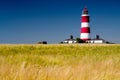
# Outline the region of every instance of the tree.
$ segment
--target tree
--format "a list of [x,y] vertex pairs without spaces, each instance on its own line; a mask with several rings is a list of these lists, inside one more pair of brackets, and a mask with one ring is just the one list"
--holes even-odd
[[76,38],[77,43],[84,43],[86,42],[80,39],[81,38]]

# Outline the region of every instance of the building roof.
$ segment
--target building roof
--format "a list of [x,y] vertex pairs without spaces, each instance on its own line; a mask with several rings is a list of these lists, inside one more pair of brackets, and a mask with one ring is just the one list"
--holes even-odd
[[65,39],[64,41],[76,41],[76,38],[75,40],[71,34],[69,39]]
[[93,40],[101,40],[106,41],[98,36],[100,35],[96,35],[96,38],[90,39]]
[[105,40],[101,38],[98,39],[94,38],[90,40]]
[[65,39],[65,41],[76,41],[76,39]]

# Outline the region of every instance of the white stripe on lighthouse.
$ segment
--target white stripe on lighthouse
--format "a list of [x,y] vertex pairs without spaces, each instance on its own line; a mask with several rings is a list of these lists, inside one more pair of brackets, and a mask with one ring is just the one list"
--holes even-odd
[[89,27],[89,23],[87,22],[82,22],[81,25],[81,27]]
[[88,33],[81,33],[81,39],[85,39],[88,38],[89,39],[90,38],[90,34]]
[[82,16],[90,16],[87,14],[82,14]]

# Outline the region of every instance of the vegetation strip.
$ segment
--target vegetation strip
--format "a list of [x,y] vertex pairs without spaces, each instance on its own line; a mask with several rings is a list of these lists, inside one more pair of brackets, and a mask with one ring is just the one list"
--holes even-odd
[[120,80],[120,45],[118,44],[52,44],[44,45],[32,44],[26,45],[28,44],[22,44],[16,45],[9,44],[3,45],[5,44],[1,45],[0,46],[0,80]]

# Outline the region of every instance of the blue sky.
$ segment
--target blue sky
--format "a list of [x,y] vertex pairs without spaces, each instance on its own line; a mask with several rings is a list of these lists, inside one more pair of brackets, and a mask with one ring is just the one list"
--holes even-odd
[[49,43],[60,43],[58,42],[65,40],[67,37],[68,39],[70,35],[73,35],[74,37],[75,38],[80,36],[80,22],[82,10],[86,5],[89,11],[90,16],[90,20],[91,36],[93,38],[97,35],[95,34],[100,35],[100,37],[105,39],[105,40],[117,43],[120,43],[120,4],[120,0],[0,0],[0,43],[35,43],[39,41],[46,41]]

